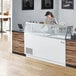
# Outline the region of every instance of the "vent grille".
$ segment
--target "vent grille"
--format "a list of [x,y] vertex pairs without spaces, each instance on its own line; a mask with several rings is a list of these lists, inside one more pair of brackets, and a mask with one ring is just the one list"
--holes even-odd
[[33,55],[33,49],[31,48],[26,48],[26,53],[32,55]]

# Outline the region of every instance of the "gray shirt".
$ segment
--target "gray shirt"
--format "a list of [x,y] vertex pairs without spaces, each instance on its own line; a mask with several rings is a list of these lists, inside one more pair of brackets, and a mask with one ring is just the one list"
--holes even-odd
[[48,24],[52,24],[53,25],[58,23],[56,21],[55,18],[50,19],[46,18],[45,23]]

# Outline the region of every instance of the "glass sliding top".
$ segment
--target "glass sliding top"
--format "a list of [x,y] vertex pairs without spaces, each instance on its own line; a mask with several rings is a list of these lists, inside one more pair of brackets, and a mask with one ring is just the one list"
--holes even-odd
[[70,34],[71,28],[69,28],[73,26],[69,26],[57,25],[50,25],[44,24],[34,23],[26,22],[25,25],[26,23],[25,30],[26,33],[31,33],[42,36],[44,35],[45,36],[57,37],[61,37],[62,36],[63,37],[64,35],[64,39],[67,33]]

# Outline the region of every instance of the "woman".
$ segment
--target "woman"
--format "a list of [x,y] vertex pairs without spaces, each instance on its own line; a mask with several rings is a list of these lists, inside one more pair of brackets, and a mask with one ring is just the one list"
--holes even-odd
[[53,14],[51,13],[53,12],[47,11],[45,15],[46,17],[45,23],[48,24],[52,24],[53,25],[58,23],[56,21]]

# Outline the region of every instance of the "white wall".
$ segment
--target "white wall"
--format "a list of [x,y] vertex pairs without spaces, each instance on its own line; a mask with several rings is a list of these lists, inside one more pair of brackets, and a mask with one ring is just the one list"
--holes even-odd
[[[46,12],[47,11],[49,10],[41,10],[41,0],[34,0],[34,10],[22,10],[22,0],[13,0],[13,17],[12,15],[13,19],[13,29],[18,29],[17,23],[18,25],[19,23],[24,25],[25,27],[25,22],[28,21],[35,21],[33,22],[37,21],[36,22],[44,21],[45,20],[45,16],[44,16]],[[54,14],[57,20],[61,23],[62,22],[68,25],[76,25],[76,0],[74,0],[74,9],[62,9],[61,6],[61,1],[63,0],[54,0],[54,9],[49,9],[50,12],[51,10]]]
[[63,22],[68,25],[76,25],[76,0],[74,0],[74,9],[61,9],[61,0],[58,1],[60,2],[59,5],[60,3],[59,8],[59,22]]
[[[12,15],[13,19],[13,29],[18,29],[17,23],[18,24],[23,24],[25,27],[25,22],[28,21],[34,21],[38,22],[43,21],[45,20],[45,16],[44,16],[46,12],[47,11],[48,11],[49,10],[42,10],[41,9],[41,0],[34,0],[34,10],[22,10],[22,0],[13,0],[13,17]],[[59,6],[58,0],[54,0],[54,9],[49,9],[50,12],[51,11],[52,11],[57,19],[58,21],[58,10],[57,10]]]

